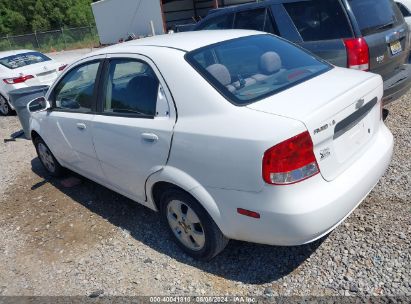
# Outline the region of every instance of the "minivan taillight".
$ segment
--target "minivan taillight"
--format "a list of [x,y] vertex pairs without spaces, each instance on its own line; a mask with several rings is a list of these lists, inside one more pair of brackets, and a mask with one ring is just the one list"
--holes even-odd
[[320,172],[313,150],[313,145],[310,134],[307,131],[284,141],[271,148],[264,153],[262,168],[262,172],[263,178],[266,183],[277,185],[284,185],[296,183],[318,174]]
[[347,52],[347,67],[350,68],[364,71],[368,71],[370,67],[369,62],[369,49],[367,43],[364,38],[353,38],[351,39],[345,39],[344,42]]

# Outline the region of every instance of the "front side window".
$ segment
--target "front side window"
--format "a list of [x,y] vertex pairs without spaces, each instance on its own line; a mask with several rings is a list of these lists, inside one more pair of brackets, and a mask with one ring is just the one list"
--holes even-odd
[[57,85],[54,91],[54,108],[59,109],[80,112],[92,112],[93,96],[97,74],[100,62],[96,61],[94,62],[88,63],[75,68],[68,72]]
[[43,54],[38,52],[25,52],[27,53],[23,53],[0,58],[0,64],[4,66],[9,69],[14,69],[26,66],[43,62],[52,60],[50,58]]
[[299,48],[274,35],[257,35],[239,38],[204,47],[186,54],[186,60],[209,82],[223,95],[230,101],[236,105],[245,105],[275,94],[316,76],[332,68],[330,65]]
[[402,4],[398,2],[396,2],[397,5],[404,17],[410,17],[411,15],[410,11]]
[[283,4],[301,36],[304,41],[330,40],[334,39],[349,38],[353,36],[347,17],[339,1],[335,0],[309,0],[311,1],[292,2]]
[[143,62],[131,59],[111,59],[109,65],[109,71],[106,83],[105,90],[104,104],[103,111],[109,114],[134,115],[140,115],[152,117],[156,114],[156,105],[159,88],[159,81],[151,67],[147,64]]
[[236,13],[234,28],[239,29],[247,29],[252,30],[263,31],[271,33],[278,34],[278,31],[274,29],[274,26],[272,21],[268,10],[264,8],[259,9],[251,10]]
[[206,20],[197,27],[196,30],[214,30],[227,29],[231,29],[233,24],[233,14],[225,14],[214,17],[207,20]]
[[402,4],[398,2],[396,2],[397,5],[404,17],[410,17],[411,15],[411,14],[407,8]]

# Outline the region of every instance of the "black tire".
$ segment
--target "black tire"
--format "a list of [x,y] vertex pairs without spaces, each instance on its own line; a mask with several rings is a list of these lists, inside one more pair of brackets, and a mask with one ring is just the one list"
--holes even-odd
[[[160,209],[162,220],[166,226],[172,238],[183,251],[190,256],[196,259],[207,261],[210,260],[221,252],[225,248],[229,241],[229,239],[224,236],[219,228],[207,212],[200,204],[200,203],[187,193],[178,189],[170,188],[163,193],[160,200]],[[205,238],[204,245],[199,250],[194,250],[186,246],[176,235],[172,228],[168,218],[169,210],[169,204],[174,201],[178,201],[192,209],[200,221],[201,229]]]
[[[36,137],[33,141],[35,146],[38,157],[40,160],[43,166],[47,171],[49,174],[55,177],[59,177],[63,175],[64,173],[64,169],[58,162],[42,138],[38,137]],[[47,161],[43,158],[41,150],[46,149],[46,153],[48,154]],[[53,164],[53,166],[49,166],[51,165],[46,163],[49,162]]]
[[0,115],[6,116],[14,114],[15,112],[12,110],[10,105],[6,98],[1,95],[0,96]]

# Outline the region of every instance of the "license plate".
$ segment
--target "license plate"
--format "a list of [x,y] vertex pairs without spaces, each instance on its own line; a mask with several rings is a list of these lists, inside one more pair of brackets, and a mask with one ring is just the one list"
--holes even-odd
[[392,55],[395,55],[401,52],[402,51],[402,47],[400,41],[396,41],[391,43],[390,42],[390,47]]

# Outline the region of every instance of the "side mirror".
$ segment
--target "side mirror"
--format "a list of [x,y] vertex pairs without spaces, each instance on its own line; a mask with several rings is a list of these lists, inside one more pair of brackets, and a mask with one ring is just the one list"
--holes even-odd
[[31,101],[27,104],[28,111],[32,113],[48,109],[49,108],[49,104],[45,97],[39,97]]

